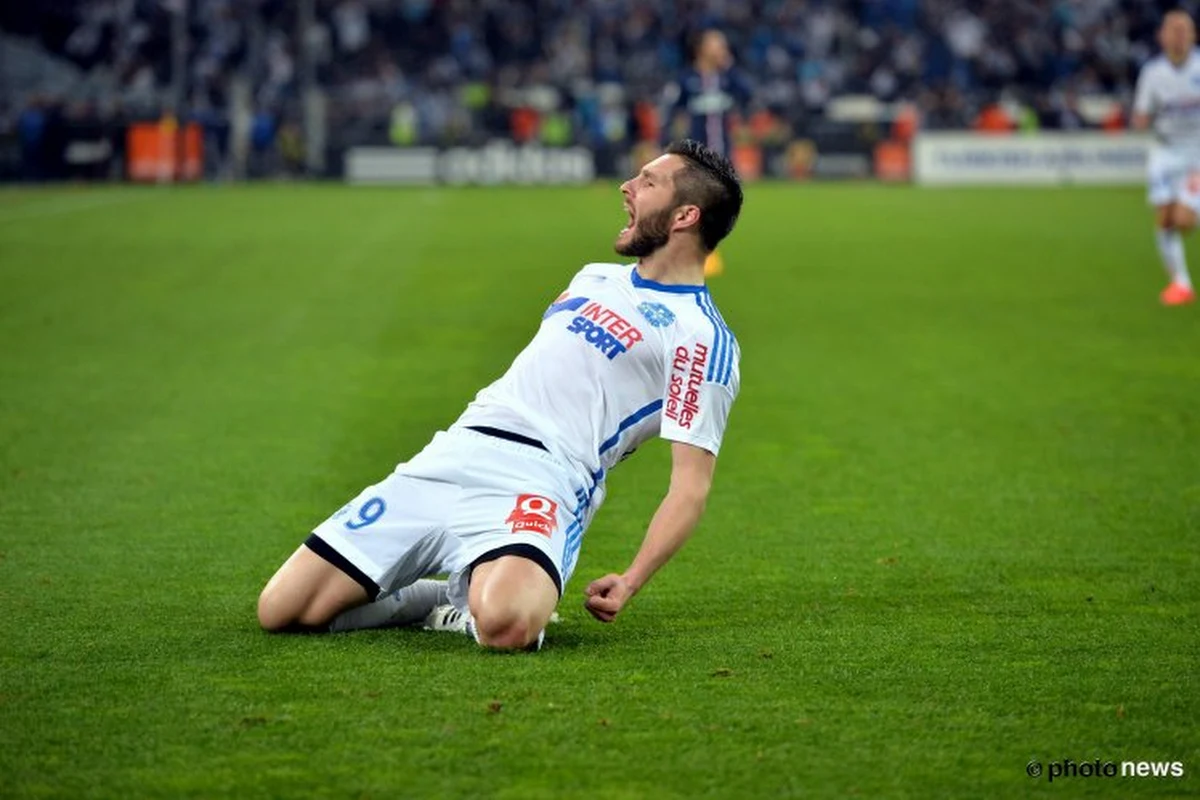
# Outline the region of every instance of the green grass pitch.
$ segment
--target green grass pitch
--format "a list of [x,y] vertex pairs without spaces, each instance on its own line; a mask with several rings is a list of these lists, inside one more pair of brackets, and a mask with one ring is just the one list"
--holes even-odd
[[[420,447],[508,364],[582,262],[614,259],[609,245],[624,219],[615,187],[416,191],[285,184],[273,187],[0,191],[0,795],[20,797],[479,797],[522,798],[1198,796],[1200,783],[1200,307],[1160,308],[1162,278],[1140,189],[927,191],[873,186],[753,186],[712,292],[743,347],[742,381],[705,520],[689,545],[611,627],[592,622],[581,607],[585,582],[628,563],[667,481],[667,447],[651,446],[617,469],[544,652],[532,657],[485,654],[466,639],[405,629],[320,637],[266,636],[252,613],[260,586],[314,525]],[[1028,761],[1183,761],[1184,778],[1026,777]]]

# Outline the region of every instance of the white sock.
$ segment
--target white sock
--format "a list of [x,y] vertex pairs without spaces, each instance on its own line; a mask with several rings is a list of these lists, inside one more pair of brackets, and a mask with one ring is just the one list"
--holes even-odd
[[391,593],[379,600],[344,612],[335,618],[329,626],[330,632],[341,632],[360,629],[404,626],[422,621],[437,606],[447,602],[447,582],[436,580],[419,580],[414,583]]
[[1159,229],[1155,232],[1159,252],[1164,266],[1172,281],[1190,289],[1192,285],[1186,262],[1186,259],[1182,235],[1178,232],[1173,230],[1168,231]]

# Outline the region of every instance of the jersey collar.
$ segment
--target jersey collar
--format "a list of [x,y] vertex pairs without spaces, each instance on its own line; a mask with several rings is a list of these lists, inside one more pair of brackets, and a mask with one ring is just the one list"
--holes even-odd
[[631,270],[631,281],[635,287],[673,293],[700,293],[707,292],[707,287],[703,285],[677,284],[664,284],[641,277],[635,265]]
[[1197,57],[1200,53],[1197,48],[1193,48],[1189,53],[1187,57],[1181,65],[1177,66],[1163,53],[1163,60],[1172,71],[1178,73],[1183,73],[1189,70],[1197,62]]

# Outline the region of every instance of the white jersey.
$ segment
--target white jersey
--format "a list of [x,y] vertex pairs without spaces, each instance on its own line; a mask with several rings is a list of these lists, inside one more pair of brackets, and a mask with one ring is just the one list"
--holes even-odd
[[453,427],[489,426],[538,439],[555,455],[568,461],[595,489],[617,462],[654,436],[695,445],[715,454],[719,451],[729,412],[739,387],[739,347],[704,286],[666,285],[642,278],[631,265],[586,264],[544,314],[538,332],[501,378],[480,392]]
[[1162,144],[1173,149],[1200,150],[1200,51],[1194,50],[1181,67],[1175,67],[1163,54],[1149,61],[1141,69],[1137,84],[1134,105],[1134,113],[1152,115],[1153,129]]

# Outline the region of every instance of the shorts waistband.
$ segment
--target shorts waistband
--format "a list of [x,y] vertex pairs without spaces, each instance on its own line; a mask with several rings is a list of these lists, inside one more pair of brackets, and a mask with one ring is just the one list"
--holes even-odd
[[549,468],[571,488],[571,494],[576,494],[580,488],[589,492],[596,479],[588,480],[586,472],[582,472],[566,459],[542,441],[536,440],[539,444],[533,445],[480,431],[477,427],[489,427],[491,426],[454,425],[446,430],[438,433],[434,438],[435,443],[442,436],[470,439],[479,445],[495,450],[504,451],[519,459],[539,462]]
[[548,448],[539,440],[513,432],[489,426],[476,425],[474,426],[465,426],[466,428],[489,436],[537,448],[548,453]]

